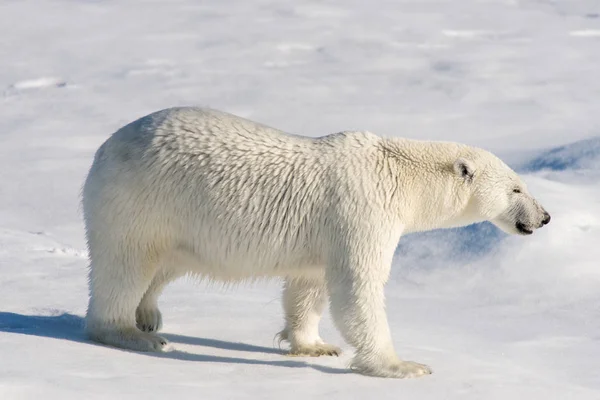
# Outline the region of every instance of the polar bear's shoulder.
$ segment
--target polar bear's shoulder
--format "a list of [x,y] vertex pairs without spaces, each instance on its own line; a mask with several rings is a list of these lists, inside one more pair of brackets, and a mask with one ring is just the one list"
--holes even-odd
[[382,142],[382,138],[372,132],[366,131],[342,131],[340,132],[331,134],[318,138],[320,142],[327,145],[345,148],[360,148],[371,147],[379,144]]

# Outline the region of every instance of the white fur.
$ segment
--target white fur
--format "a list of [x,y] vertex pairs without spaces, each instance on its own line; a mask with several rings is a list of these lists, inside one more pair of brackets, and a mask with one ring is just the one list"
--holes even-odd
[[163,322],[156,301],[165,284],[187,273],[228,282],[279,276],[286,280],[283,296],[286,324],[279,338],[290,341],[292,353],[316,356],[340,353],[337,347],[324,343],[317,330],[320,317],[329,296],[332,318],[346,341],[357,350],[351,368],[365,374],[390,377],[412,377],[432,373],[427,366],[398,359],[395,353],[384,306],[384,290],[395,249],[402,233],[465,225],[489,219],[513,234],[518,217],[532,228],[539,226],[543,211],[526,192],[513,196],[513,186],[525,187],[516,174],[489,152],[458,144],[385,139],[367,132],[344,132],[313,139],[292,135],[218,111],[192,108],[176,108],[153,113],[120,129],[99,148],[84,187],[83,203],[90,257],[90,298],[86,328],[92,339],[115,346],[144,351],[162,351],[167,341],[155,334]]

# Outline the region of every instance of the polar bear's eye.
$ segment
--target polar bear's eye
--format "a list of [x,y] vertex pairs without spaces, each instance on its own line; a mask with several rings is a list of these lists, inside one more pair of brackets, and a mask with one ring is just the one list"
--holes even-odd
[[513,193],[521,193],[521,190],[519,188],[515,188],[514,190],[513,188]]

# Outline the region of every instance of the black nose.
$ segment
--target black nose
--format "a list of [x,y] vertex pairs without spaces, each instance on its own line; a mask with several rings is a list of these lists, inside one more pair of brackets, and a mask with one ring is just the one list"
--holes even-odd
[[550,222],[551,218],[550,214],[546,212],[545,211],[544,218],[542,221],[542,224],[545,225],[546,225]]

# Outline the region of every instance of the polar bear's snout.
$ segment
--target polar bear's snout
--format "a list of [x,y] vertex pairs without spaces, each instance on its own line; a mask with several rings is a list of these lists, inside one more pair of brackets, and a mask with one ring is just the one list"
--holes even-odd
[[542,207],[536,202],[537,207],[539,211],[536,213],[537,219],[536,223],[534,227],[537,229],[541,228],[546,225],[550,222],[551,218],[550,214]]
[[[551,218],[550,214],[545,210],[539,206],[537,211],[533,214],[536,214],[537,218],[531,218],[531,213],[530,213],[523,209],[518,214],[520,218],[517,218],[515,225],[517,232],[522,235],[528,235],[532,234],[535,229],[539,229],[546,225],[550,222]],[[530,218],[526,218],[529,216]]]
[[517,192],[513,192],[509,197],[507,201],[511,205],[497,217],[491,220],[494,224],[507,233],[511,234],[530,235],[537,229],[542,228],[550,222],[551,216],[537,200],[527,193]]
[[549,213],[545,211],[544,214],[544,219],[542,221],[542,226],[546,225],[550,222],[551,218],[550,214]]

